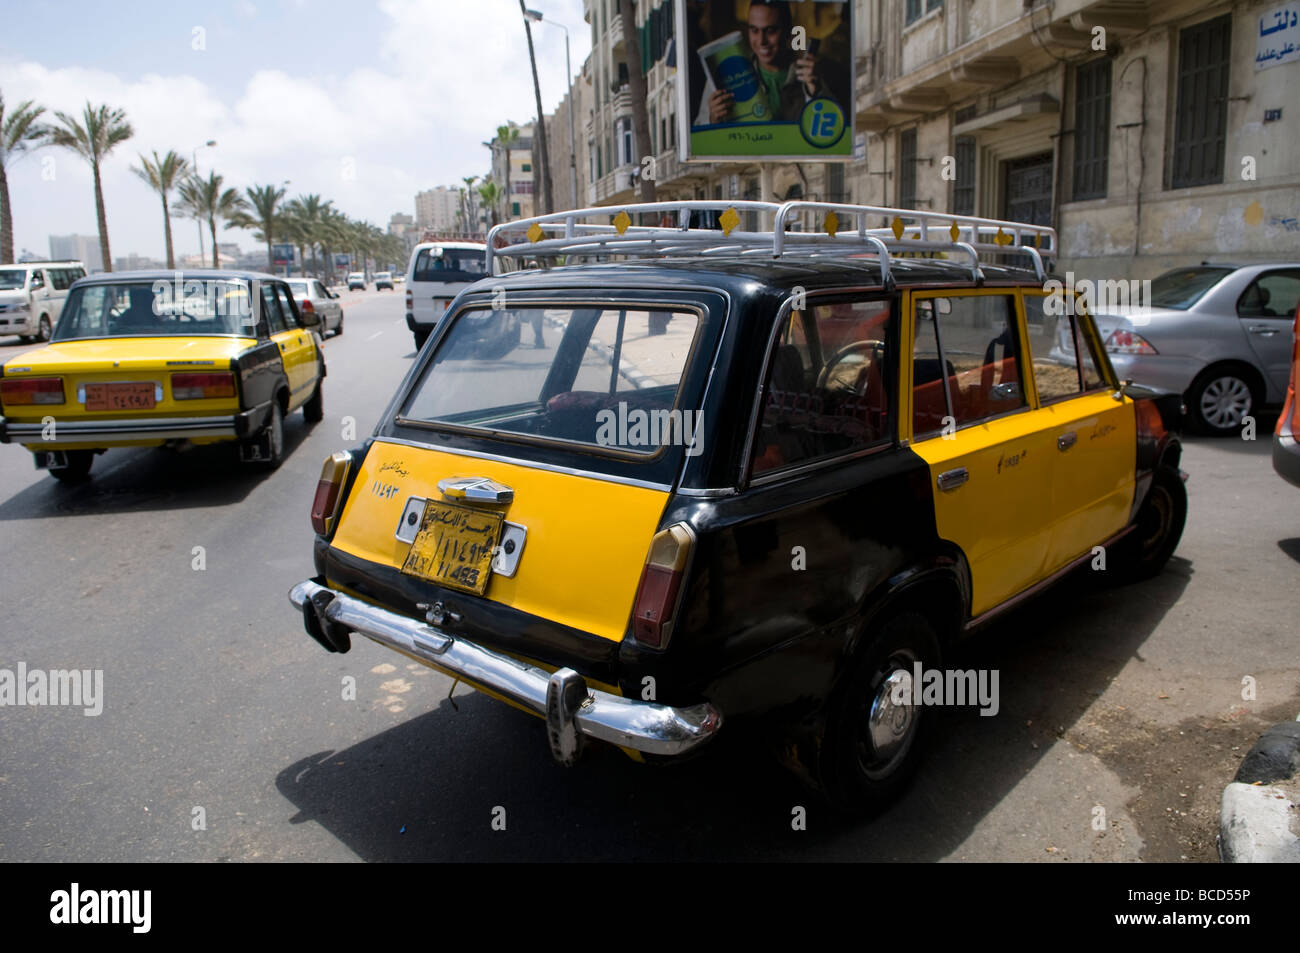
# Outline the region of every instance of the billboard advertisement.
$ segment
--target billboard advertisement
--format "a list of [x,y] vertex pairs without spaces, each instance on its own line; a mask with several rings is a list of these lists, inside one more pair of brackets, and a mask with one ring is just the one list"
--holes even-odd
[[272,243],[272,262],[276,265],[281,265],[292,264],[294,260],[294,245],[291,243]]
[[677,52],[680,137],[683,160],[722,161],[741,159],[751,161],[851,160],[853,153],[853,101],[854,87],[851,3],[840,0],[677,0],[676,36],[684,39]]

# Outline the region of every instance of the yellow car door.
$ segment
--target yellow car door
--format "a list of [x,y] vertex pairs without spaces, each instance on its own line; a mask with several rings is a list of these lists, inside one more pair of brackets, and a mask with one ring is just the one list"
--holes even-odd
[[261,296],[271,338],[281,352],[281,358],[290,389],[289,410],[295,409],[311,396],[315,381],[317,363],[314,338],[310,331],[299,326],[295,314],[287,300],[287,293],[280,285],[262,284]]
[[1051,572],[1084,555],[1122,529],[1129,520],[1133,500],[1136,460],[1136,420],[1133,400],[1116,394],[1115,382],[1104,379],[1109,372],[1087,317],[1050,312],[1076,309],[1077,302],[1070,300],[1045,308],[1046,296],[1036,289],[1022,292],[1035,389],[1042,427],[1049,437],[1054,467],[1050,488],[1054,524],[1046,569]]
[[909,293],[903,307],[913,320],[905,322],[914,360],[902,362],[905,425],[910,420],[912,449],[929,464],[938,534],[961,548],[969,564],[972,586],[972,615],[977,616],[1041,580],[1050,542],[1052,455],[1050,436],[1043,432],[1023,382],[1021,323],[1015,289],[967,289]]

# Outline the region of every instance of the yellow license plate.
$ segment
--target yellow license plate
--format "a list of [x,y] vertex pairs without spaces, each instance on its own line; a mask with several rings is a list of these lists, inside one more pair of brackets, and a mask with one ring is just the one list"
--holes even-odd
[[492,558],[501,536],[504,519],[502,514],[450,503],[430,500],[426,502],[419,529],[401,571],[458,590],[484,595],[490,574]]

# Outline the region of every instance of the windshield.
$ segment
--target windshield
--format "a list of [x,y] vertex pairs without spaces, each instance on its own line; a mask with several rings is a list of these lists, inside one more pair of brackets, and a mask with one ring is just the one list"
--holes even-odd
[[403,416],[410,420],[577,443],[652,456],[664,445],[691,445],[696,415],[677,406],[681,382],[689,363],[699,324],[697,313],[591,308],[470,309],[458,313],[408,400]]
[[136,336],[198,336],[211,335],[256,337],[256,332],[248,286],[245,282],[229,280],[190,280],[175,282],[161,279],[154,282],[128,282],[90,285],[75,289],[70,294],[52,340],[59,341],[92,338]]
[[485,250],[445,248],[434,247],[423,249],[419,252],[412,277],[413,281],[446,282],[459,282],[474,281],[486,274]]
[[1215,285],[1234,269],[1224,267],[1195,267],[1174,270],[1152,280],[1151,305],[1157,307],[1185,310],[1191,307]]
[[25,286],[26,271],[22,269],[0,269],[0,290],[20,290]]

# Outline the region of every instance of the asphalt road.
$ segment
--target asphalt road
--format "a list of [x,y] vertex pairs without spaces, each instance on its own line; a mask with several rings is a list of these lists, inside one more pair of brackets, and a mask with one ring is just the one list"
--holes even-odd
[[[574,770],[551,764],[542,723],[464,688],[360,638],[347,656],[328,655],[307,638],[284,593],[312,571],[308,510],[323,457],[344,445],[345,417],[368,433],[414,356],[398,293],[345,293],[346,335],[327,341],[326,420],[309,431],[298,413],[287,422],[288,460],[269,477],[243,472],[224,448],[112,451],[97,460],[91,482],[70,488],[37,471],[19,447],[0,447],[0,577],[3,581],[0,669],[103,669],[103,713],[56,707],[0,707],[0,860],[109,861],[661,859],[1006,860],[1214,860],[1219,794],[1262,727],[1300,713],[1295,593],[1300,571],[1300,496],[1271,471],[1265,419],[1257,442],[1190,439],[1184,456],[1192,506],[1183,543],[1163,575],[1145,584],[1111,589],[1097,573],[1084,573],[991,628],[956,661],[1000,672],[1001,712],[987,719],[971,708],[942,711],[927,762],[908,795],[882,816],[855,825],[838,820],[764,755],[724,736],[707,756],[669,769],[638,766],[614,751],[597,750]],[[21,352],[14,339],[0,339],[0,360]],[[807,809],[807,830],[791,829],[797,807]],[[1254,698],[1242,699],[1245,677],[1254,679]],[[355,679],[356,700],[344,698],[348,678]]]

